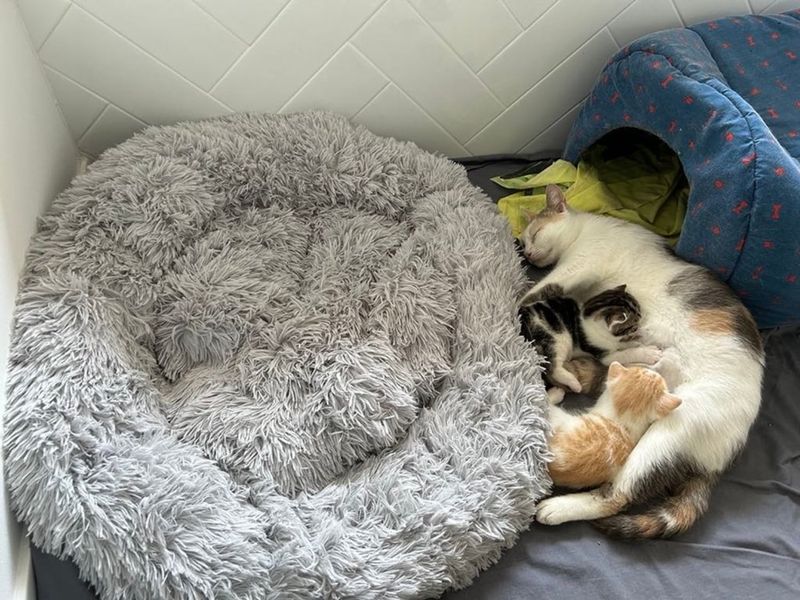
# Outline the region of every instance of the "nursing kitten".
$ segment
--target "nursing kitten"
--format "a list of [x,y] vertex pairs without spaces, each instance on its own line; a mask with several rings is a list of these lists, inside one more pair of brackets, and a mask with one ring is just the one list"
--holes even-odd
[[591,409],[583,414],[572,414],[552,404],[550,408],[550,419],[553,430],[550,446],[553,457],[549,470],[553,483],[558,486],[578,489],[596,487],[612,481],[624,464],[637,442],[652,423],[664,417],[681,404],[681,399],[669,393],[665,379],[655,371],[642,367],[625,367],[616,361],[609,366],[605,390]]
[[[622,285],[596,295],[581,306],[572,298],[564,296],[550,296],[541,298],[520,307],[519,311],[523,336],[534,344],[540,354],[546,358],[545,379],[552,386],[561,386],[575,393],[583,392],[583,386],[574,372],[564,366],[567,361],[575,356],[593,356],[608,364],[615,360],[634,361],[638,359],[651,364],[660,358],[657,349],[640,349],[634,357],[630,351],[623,353],[616,352],[626,343],[634,340],[640,314],[638,304]],[[552,402],[564,397],[563,391],[548,390]],[[588,367],[588,363],[577,363],[576,366]]]
[[[562,191],[554,186],[547,187],[547,208],[533,219],[523,235],[526,257],[537,266],[556,266],[526,296],[526,303],[548,295],[625,284],[642,308],[638,332],[640,343],[675,349],[680,377],[672,391],[683,400],[682,408],[651,424],[611,483],[596,490],[551,498],[540,503],[537,520],[552,525],[574,520],[593,520],[602,530],[623,537],[665,537],[687,530],[706,509],[713,485],[743,445],[759,409],[764,358],[761,339],[753,319],[731,290],[708,270],[682,261],[669,252],[663,239],[641,227],[612,218],[568,211]],[[624,515],[625,510],[645,503],[650,507]]]
[[595,358],[588,356],[575,357],[564,363],[564,368],[575,376],[581,386],[581,393],[592,398],[597,398],[604,390],[608,368]]

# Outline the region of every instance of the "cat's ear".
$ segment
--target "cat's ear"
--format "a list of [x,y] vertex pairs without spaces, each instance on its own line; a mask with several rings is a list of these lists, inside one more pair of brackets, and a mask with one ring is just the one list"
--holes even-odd
[[547,208],[558,213],[567,213],[567,208],[566,199],[563,192],[559,186],[554,184],[548,184],[545,191],[547,204]]
[[670,393],[666,393],[662,395],[657,404],[656,411],[659,417],[663,417],[680,406],[682,402],[682,399]]
[[612,289],[612,291],[622,293],[626,291],[627,285],[628,284],[622,284]]
[[614,361],[609,365],[608,372],[608,379],[615,379],[622,375],[622,373],[627,370],[620,362]]

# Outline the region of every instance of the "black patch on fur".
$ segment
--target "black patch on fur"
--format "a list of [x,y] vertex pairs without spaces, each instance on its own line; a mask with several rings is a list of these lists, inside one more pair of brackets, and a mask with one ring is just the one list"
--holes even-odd
[[604,351],[592,345],[586,337],[581,320],[581,308],[575,300],[569,297],[561,296],[556,297],[551,297],[544,301],[549,307],[553,311],[558,315],[563,325],[570,334],[574,345],[595,356],[601,356]]
[[559,333],[564,330],[564,325],[559,315],[554,309],[549,306],[549,301],[539,301],[530,306],[530,309],[546,322],[553,332]]
[[[595,316],[602,316],[610,328],[610,332],[624,341],[631,341],[636,338],[641,318],[641,308],[639,302],[630,294],[626,290],[626,285],[621,285],[612,289],[604,291],[587,300],[583,307],[583,317],[588,318]],[[621,321],[611,325],[616,320]]]
[[678,457],[667,463],[653,465],[647,475],[637,482],[632,495],[631,504],[635,506],[647,506],[647,503],[657,498],[669,495],[684,481],[699,476],[705,476],[705,472],[689,459]]
[[763,361],[763,346],[761,337],[757,327],[751,315],[731,289],[711,272],[701,267],[693,266],[686,269],[675,277],[669,282],[667,290],[668,294],[680,298],[687,307],[692,310],[715,309],[722,309],[727,311],[731,314],[735,335],[747,349],[751,351],[758,360]]
[[525,296],[525,305],[532,304],[532,303],[557,297],[562,297],[565,295],[563,287],[557,284],[548,284],[544,286],[534,294]]

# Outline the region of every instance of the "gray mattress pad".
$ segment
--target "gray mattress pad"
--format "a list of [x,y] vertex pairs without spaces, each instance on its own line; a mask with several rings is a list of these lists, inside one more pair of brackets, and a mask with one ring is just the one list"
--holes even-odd
[[[638,599],[687,598],[696,599],[739,598],[775,600],[800,599],[800,327],[766,332],[767,364],[761,412],[743,452],[715,490],[708,513],[688,532],[671,540],[626,542],[608,539],[584,522],[550,528],[536,524],[492,567],[483,573],[470,587],[444,595],[447,600],[497,600],[539,598],[559,599],[590,598]],[[75,566],[33,548],[33,558],[39,600],[90,600],[97,597],[78,577]],[[528,166],[534,157],[505,156],[476,158],[463,161],[472,182],[496,200],[509,192],[490,182],[490,177]],[[536,163],[533,168],[544,168],[548,161]]]

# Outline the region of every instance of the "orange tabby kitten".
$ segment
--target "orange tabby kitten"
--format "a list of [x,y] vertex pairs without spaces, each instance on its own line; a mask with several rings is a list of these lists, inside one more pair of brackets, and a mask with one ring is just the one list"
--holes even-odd
[[643,367],[626,367],[616,361],[609,366],[605,390],[589,413],[572,414],[555,405],[551,405],[550,412],[553,434],[550,444],[554,457],[548,468],[554,485],[572,488],[588,488],[597,487],[611,481],[625,462],[633,448],[652,422],[667,415],[681,404],[681,400],[670,393],[663,377],[654,371]]

